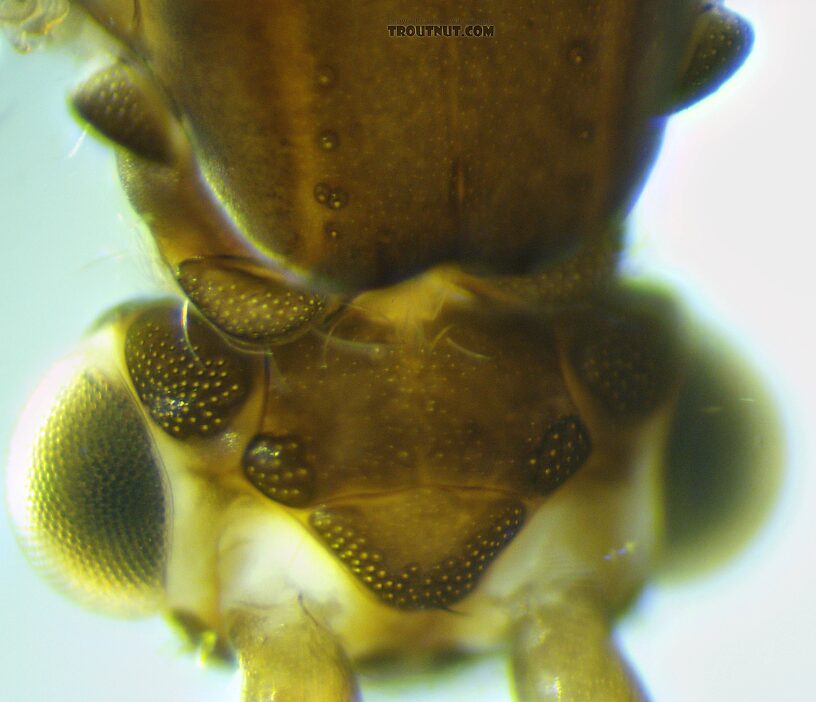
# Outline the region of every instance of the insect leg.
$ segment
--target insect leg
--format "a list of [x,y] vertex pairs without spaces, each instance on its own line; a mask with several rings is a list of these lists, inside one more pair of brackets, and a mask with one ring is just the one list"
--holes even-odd
[[273,699],[280,702],[353,702],[360,699],[350,663],[335,637],[314,619],[302,605],[293,604],[272,611],[247,609],[233,611],[229,627],[230,635],[237,653],[242,675],[242,702],[263,702]]
[[512,646],[512,664],[515,687],[520,702],[544,702],[548,701],[571,702],[633,702],[647,699],[638,686],[633,674],[610,638],[611,628],[607,613],[589,598],[577,593],[569,593],[553,601],[549,601],[535,608],[518,626]]

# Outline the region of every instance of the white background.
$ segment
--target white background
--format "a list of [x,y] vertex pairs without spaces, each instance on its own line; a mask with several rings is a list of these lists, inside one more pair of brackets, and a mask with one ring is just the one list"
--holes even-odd
[[[758,540],[726,570],[678,589],[656,585],[621,628],[622,638],[658,702],[788,701],[813,699],[812,669],[816,645],[816,576],[814,552],[816,489],[813,440],[806,434],[816,419],[816,366],[814,362],[816,280],[813,212],[816,158],[813,32],[816,10],[809,0],[734,0],[728,4],[753,20],[758,36],[753,56],[734,81],[700,106],[674,119],[659,163],[633,216],[634,267],[648,268],[675,281],[705,315],[721,321],[765,371],[784,407],[791,459],[779,507]],[[14,419],[44,370],[71,346],[97,314],[117,302],[156,287],[117,185],[109,153],[88,139],[76,147],[82,131],[65,116],[64,95],[77,78],[71,63],[45,54],[17,57],[4,45],[0,50],[0,230],[4,262],[0,276],[0,389],[0,446],[7,447]],[[224,702],[237,699],[232,676],[198,670],[160,621],[123,622],[97,617],[60,598],[35,576],[18,551],[9,528],[0,523],[0,698],[13,702],[113,700],[117,702]],[[366,702],[413,699],[504,702],[510,695],[503,662],[495,658],[449,676],[410,683],[366,684]]]

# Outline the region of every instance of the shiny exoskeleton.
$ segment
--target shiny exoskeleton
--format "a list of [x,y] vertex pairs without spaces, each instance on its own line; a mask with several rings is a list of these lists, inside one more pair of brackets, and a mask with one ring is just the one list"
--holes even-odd
[[739,418],[691,452],[702,406],[726,401],[750,382],[716,375],[717,354],[693,341],[689,323],[666,294],[639,288],[617,276],[624,219],[651,164],[667,115],[709,94],[739,66],[752,43],[749,25],[718,3],[695,0],[551,0],[488,3],[477,20],[494,28],[489,37],[396,37],[386,30],[405,17],[444,27],[473,13],[465,2],[372,2],[185,0],[0,1],[0,13],[20,48],[70,34],[110,55],[109,64],[84,81],[71,98],[78,116],[116,148],[122,183],[179,290],[179,298],[136,301],[105,314],[73,355],[50,372],[20,423],[10,468],[11,512],[24,547],[77,599],[110,612],[162,612],[212,655],[236,658],[244,674],[243,700],[353,700],[358,696],[353,667],[363,660],[510,647],[517,696],[522,700],[640,700],[646,694],[609,639],[612,620],[635,596],[666,554],[687,552],[702,526],[721,527],[735,507],[725,498],[701,517],[690,494],[710,495],[767,456],[745,453],[758,423]]

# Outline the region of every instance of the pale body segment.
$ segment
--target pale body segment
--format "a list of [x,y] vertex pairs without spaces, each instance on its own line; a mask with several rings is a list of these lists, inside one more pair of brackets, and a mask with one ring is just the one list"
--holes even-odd
[[[185,301],[134,302],[105,316],[70,360],[54,369],[24,417],[12,457],[13,516],[24,544],[79,600],[112,611],[162,611],[214,656],[239,659],[246,700],[352,700],[358,696],[353,669],[358,662],[385,657],[408,659],[509,646],[519,700],[635,700],[645,695],[608,638],[614,616],[630,603],[654,569],[662,548],[665,455],[686,376],[685,322],[664,296],[629,288],[615,279],[622,221],[654,156],[667,112],[711,92],[740,62],[750,44],[750,28],[718,3],[672,0],[558,0],[494,5],[485,19],[496,27],[496,41],[398,42],[385,29],[400,17],[423,13],[430,24],[469,15],[465,3],[360,3],[352,10],[315,1],[235,4],[230,2],[76,2],[103,30],[113,63],[84,82],[72,98],[77,114],[117,147],[122,182]],[[64,19],[65,3],[32,4],[32,11],[0,16],[15,23],[19,43]]]

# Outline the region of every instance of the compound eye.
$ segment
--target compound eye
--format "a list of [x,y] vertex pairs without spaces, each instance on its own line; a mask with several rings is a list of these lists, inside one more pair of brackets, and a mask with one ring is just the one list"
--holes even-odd
[[65,361],[54,369],[40,387],[25,414],[16,435],[12,451],[9,492],[12,515],[27,555],[66,593],[92,608],[123,615],[146,613],[156,608],[162,584],[166,551],[167,499],[160,465],[140,415],[124,386],[111,382],[102,372]]

